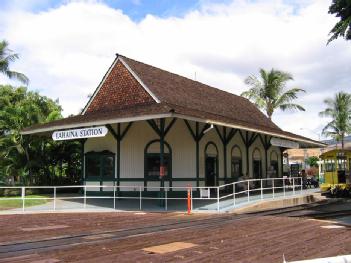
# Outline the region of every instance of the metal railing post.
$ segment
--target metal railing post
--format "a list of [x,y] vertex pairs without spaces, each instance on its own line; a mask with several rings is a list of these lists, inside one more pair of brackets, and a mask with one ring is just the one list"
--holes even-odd
[[116,184],[114,184],[113,191],[113,207],[115,211],[116,209]]
[[219,201],[219,187],[217,187],[217,212],[221,211],[220,210]]
[[168,208],[168,203],[167,194],[167,190],[165,187],[164,191],[165,189],[165,209],[167,212]]
[[263,179],[261,179],[261,201],[263,198]]
[[250,183],[249,185],[250,181],[248,179],[247,186],[247,199],[248,203],[250,200]]
[[300,190],[301,188],[300,192],[302,195],[303,190],[303,181],[301,176],[300,178],[300,183],[301,181],[300,188],[301,186]]
[[295,181],[293,176],[292,180],[293,178],[293,195],[295,195]]
[[53,210],[56,211],[56,187],[54,187],[54,195],[53,206]]
[[86,194],[87,188],[86,190],[86,185],[84,185],[84,209],[86,209]]
[[142,208],[142,189],[141,191],[142,187],[140,185],[139,187],[139,209],[141,212]]
[[234,208],[236,204],[235,191],[235,183],[233,183],[233,204]]
[[275,188],[274,177],[272,180],[272,197],[274,200],[275,196]]
[[283,185],[284,197],[286,196],[285,185],[285,179],[283,177]]
[[25,210],[25,187],[22,187],[21,190],[22,204],[22,212],[26,211]]
[[193,211],[193,196],[192,191],[193,193],[192,188],[191,186],[190,190],[191,192],[190,191],[191,205],[191,211]]

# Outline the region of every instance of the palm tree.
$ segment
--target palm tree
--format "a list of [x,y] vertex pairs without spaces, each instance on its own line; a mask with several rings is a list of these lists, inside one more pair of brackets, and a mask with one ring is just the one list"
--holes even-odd
[[343,37],[347,40],[351,40],[351,1],[343,0],[333,0],[332,3],[329,8],[329,13],[331,14],[335,14],[337,18],[338,16],[340,19],[335,25],[330,32],[331,36],[328,41],[328,44],[339,37]]
[[0,42],[0,72],[7,76],[8,78],[12,79],[16,79],[25,84],[29,84],[29,79],[22,73],[10,70],[10,63],[13,62],[19,58],[18,54],[14,53],[13,52],[13,51],[8,48],[8,42],[4,40]]
[[286,82],[293,79],[292,75],[286,72],[281,71],[273,69],[267,71],[261,68],[259,72],[260,72],[260,79],[254,75],[249,76],[245,80],[245,84],[251,87],[248,91],[243,92],[241,95],[247,98],[253,102],[260,109],[265,111],[270,120],[274,112],[278,108],[284,111],[288,109],[306,111],[303,107],[297,104],[292,103],[293,100],[297,98],[297,93],[301,92],[305,92],[305,90],[298,88],[293,88],[285,91]]
[[341,141],[342,149],[344,149],[344,139],[346,134],[351,133],[351,94],[346,93],[340,92],[335,95],[334,99],[330,98],[324,100],[324,102],[327,106],[327,108],[318,114],[323,117],[328,117],[332,120],[324,127],[322,131],[324,135],[332,137],[338,141]]

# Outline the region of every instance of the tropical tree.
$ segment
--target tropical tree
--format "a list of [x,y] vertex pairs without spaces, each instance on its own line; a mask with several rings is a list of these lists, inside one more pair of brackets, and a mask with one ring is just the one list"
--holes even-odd
[[328,117],[332,119],[323,129],[322,133],[327,136],[330,136],[336,140],[341,141],[342,149],[344,149],[344,141],[345,135],[351,133],[351,94],[343,92],[338,92],[333,99],[331,98],[325,99],[324,102],[326,104],[327,108],[323,111],[319,113],[321,117]]
[[15,182],[20,182],[23,184],[70,184],[78,182],[81,172],[81,143],[76,141],[54,142],[49,136],[38,136],[22,135],[21,130],[26,127],[32,125],[62,118],[61,112],[62,110],[58,102],[41,95],[36,92],[28,91],[25,87],[0,86],[0,178],[6,181],[10,178],[16,178]]
[[309,157],[304,161],[311,167],[318,167],[318,165],[319,157],[315,156],[311,156]]
[[334,14],[341,19],[337,22],[330,32],[331,36],[328,41],[328,43],[338,38],[338,37],[342,37],[346,39],[347,40],[351,40],[351,1],[349,0],[333,0],[332,3],[329,8],[329,12],[330,14]]
[[30,176],[33,167],[41,160],[36,158],[31,158],[33,147],[37,142],[38,138],[34,138],[30,136],[24,136],[19,132],[24,128],[31,125],[61,118],[61,107],[54,101],[40,95],[36,92],[28,92],[25,87],[14,88],[10,86],[3,86],[0,90],[1,97],[0,114],[0,144],[1,148],[0,155],[3,161],[2,167],[5,168],[7,174],[12,175],[22,168],[25,175],[27,171]]
[[10,69],[10,64],[19,58],[18,54],[13,52],[13,51],[8,48],[8,42],[4,40],[0,42],[0,72],[6,76],[11,79],[15,79],[25,84],[28,84],[29,80],[26,76],[22,73],[17,72]]
[[247,98],[251,101],[260,109],[266,112],[267,116],[271,119],[274,112],[278,108],[284,111],[289,109],[290,110],[297,110],[306,111],[303,107],[297,104],[291,102],[296,99],[299,92],[306,92],[302,89],[298,88],[293,88],[285,91],[286,83],[293,79],[292,75],[286,72],[281,71],[273,69],[267,71],[261,68],[259,72],[260,74],[260,78],[254,75],[249,76],[245,80],[245,84],[251,87],[248,91],[243,92],[241,95]]

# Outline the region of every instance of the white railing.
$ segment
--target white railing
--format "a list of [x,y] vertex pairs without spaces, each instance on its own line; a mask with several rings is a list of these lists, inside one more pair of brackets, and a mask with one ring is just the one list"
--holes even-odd
[[[223,210],[233,209],[246,203],[267,199],[274,199],[280,197],[293,196],[297,194],[301,194],[303,190],[303,182],[301,177],[295,177],[293,178],[280,178],[252,179],[211,187],[199,187],[187,186],[183,187],[127,186],[103,185],[48,186],[8,187],[0,187],[0,210],[6,210],[6,208],[17,211],[47,211],[87,209],[140,210],[174,210],[183,211],[187,209],[187,204],[191,205],[190,209],[194,211],[198,210],[215,211],[219,212]],[[191,195],[186,195],[189,190]],[[37,196],[29,193],[37,193]],[[11,208],[11,200],[13,203]],[[3,201],[6,205],[2,205]],[[160,202],[153,202],[156,200]]]

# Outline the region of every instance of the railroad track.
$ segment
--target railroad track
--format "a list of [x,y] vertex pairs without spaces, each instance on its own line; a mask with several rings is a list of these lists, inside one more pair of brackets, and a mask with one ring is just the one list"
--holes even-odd
[[[96,233],[79,234],[61,237],[31,241],[17,242],[0,245],[0,259],[29,254],[67,248],[72,246],[84,244],[91,244],[123,239],[139,236],[147,235],[164,232],[193,228],[206,228],[223,225],[232,222],[245,219],[262,216],[275,216],[280,215],[297,217],[299,215],[294,214],[309,208],[316,207],[316,205],[311,204],[309,205],[303,205],[287,208],[276,209],[260,212],[254,212],[240,215],[232,214],[226,215],[219,217],[202,219],[198,219],[190,221],[184,221],[172,223],[162,224],[119,230],[103,231]],[[327,213],[316,215],[317,216],[327,216]]]

